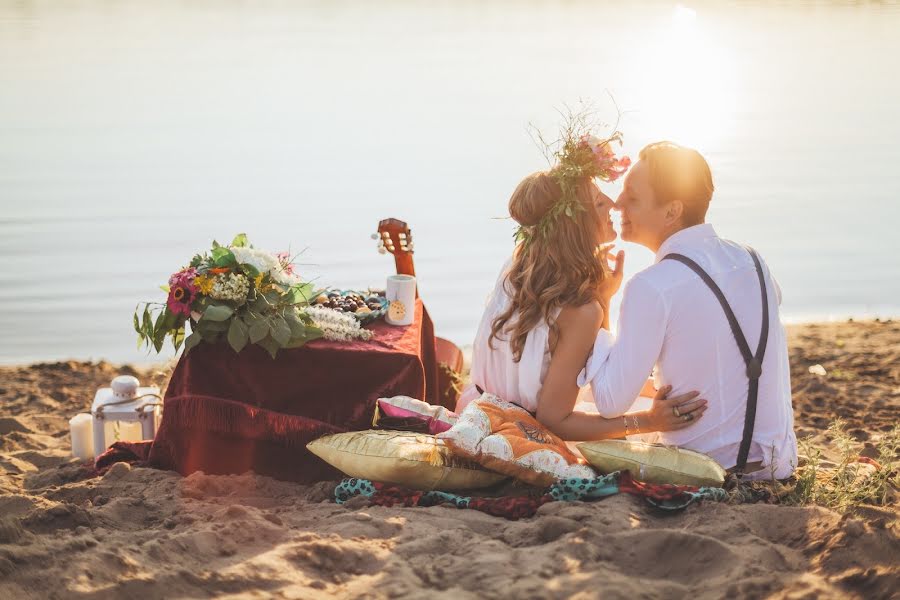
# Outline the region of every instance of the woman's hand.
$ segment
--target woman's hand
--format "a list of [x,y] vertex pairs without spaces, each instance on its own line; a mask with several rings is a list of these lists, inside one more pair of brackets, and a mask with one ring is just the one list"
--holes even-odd
[[625,253],[621,250],[615,256],[608,252],[599,260],[611,262],[613,266],[604,265],[605,276],[599,285],[598,291],[603,303],[608,307],[609,301],[619,290],[623,281]]
[[670,431],[682,429],[691,425],[700,418],[707,408],[707,401],[703,399],[698,399],[699,393],[695,391],[668,398],[667,394],[671,391],[672,385],[665,385],[655,393],[651,409],[639,415],[638,421],[641,431]]

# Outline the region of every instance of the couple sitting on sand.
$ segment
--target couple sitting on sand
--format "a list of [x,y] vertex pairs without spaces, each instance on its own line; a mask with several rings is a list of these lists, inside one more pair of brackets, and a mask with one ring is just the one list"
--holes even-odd
[[[607,170],[579,154],[577,141],[558,154],[559,164],[549,171],[530,174],[517,187],[509,202],[510,216],[520,224],[519,240],[512,257],[504,266],[481,320],[474,346],[470,387],[463,392],[457,413],[484,390],[523,407],[563,440],[588,441],[624,436],[697,450],[749,478],[789,477],[797,463],[786,336],[778,314],[782,295],[764,261],[751,249],[719,237],[705,218],[714,188],[709,166],[698,151],[664,141],[646,146],[625,179],[623,191],[615,202],[598,188],[593,178],[612,180]],[[604,246],[617,238],[609,216],[612,208],[621,212],[622,239],[645,246],[656,254],[655,264],[633,276],[625,285],[616,337],[609,332],[608,308],[623,279],[624,252],[612,257]],[[632,408],[639,396],[654,398],[646,411]],[[579,402],[579,391],[587,395],[588,385],[594,402]]]

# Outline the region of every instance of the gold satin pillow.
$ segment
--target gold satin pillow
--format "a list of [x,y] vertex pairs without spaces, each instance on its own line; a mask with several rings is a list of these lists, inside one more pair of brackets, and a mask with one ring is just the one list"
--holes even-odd
[[717,487],[722,487],[727,472],[714,460],[705,454],[682,448],[622,440],[603,440],[592,442],[586,442],[576,445],[582,454],[593,467],[603,474],[624,470],[629,470],[635,479],[651,483]]
[[459,490],[489,487],[505,479],[502,475],[488,471],[470,461],[454,457],[448,447],[431,435],[400,431],[368,430],[328,435],[317,439],[306,446],[310,451],[350,477],[360,478],[378,482],[388,482],[420,490]]

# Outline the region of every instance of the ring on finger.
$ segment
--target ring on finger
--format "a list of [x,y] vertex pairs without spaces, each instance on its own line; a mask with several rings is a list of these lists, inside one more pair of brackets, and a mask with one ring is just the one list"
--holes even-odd
[[690,421],[693,419],[693,415],[689,414],[684,414],[686,415],[681,415],[681,418],[685,421]]
[[683,416],[679,410],[678,406],[673,406],[673,413],[676,418]]

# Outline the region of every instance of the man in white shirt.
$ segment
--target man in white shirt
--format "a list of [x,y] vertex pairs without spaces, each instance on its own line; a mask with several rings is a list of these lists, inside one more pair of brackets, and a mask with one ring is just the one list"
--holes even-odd
[[[757,260],[745,247],[718,237],[705,217],[714,190],[708,164],[697,151],[666,142],[648,145],[626,178],[624,189],[616,203],[622,215],[622,239],[643,245],[656,253],[655,264],[635,275],[625,286],[616,339],[605,329],[598,334],[593,353],[579,377],[579,385],[590,383],[597,410],[606,418],[618,417],[628,411],[654,369],[654,386],[672,385],[671,395],[696,390],[709,402],[707,412],[696,423],[681,430],[651,434],[645,440],[693,449],[708,454],[728,469],[740,464],[739,454],[743,440],[746,478],[787,478],[797,465],[797,445],[794,431],[786,335],[778,313],[782,295],[764,262]],[[722,292],[724,306],[700,273],[707,273],[711,284]],[[613,277],[621,278],[623,257],[620,252]],[[726,315],[730,308],[737,323],[732,327]],[[756,412],[752,415],[752,396],[756,396]],[[736,339],[745,336],[743,352]],[[762,296],[767,299],[767,315],[763,309]],[[758,376],[755,395],[751,381]],[[749,396],[751,414],[746,418]]]

